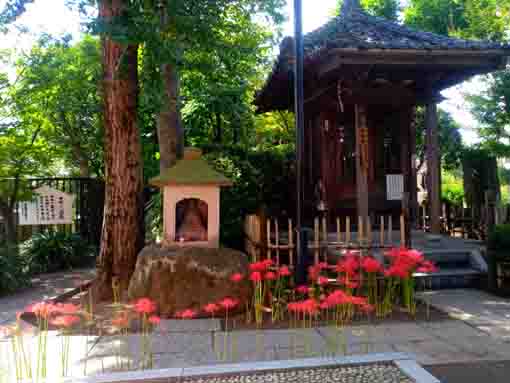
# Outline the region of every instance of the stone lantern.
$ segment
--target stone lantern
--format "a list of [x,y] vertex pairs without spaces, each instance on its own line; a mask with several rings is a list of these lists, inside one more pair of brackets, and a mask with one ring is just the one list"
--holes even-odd
[[167,169],[159,176],[151,179],[150,184],[163,189],[163,216],[164,236],[163,245],[169,247],[198,247],[219,248],[220,210],[220,187],[233,185],[230,180],[210,167],[202,157],[201,149],[191,148],[186,148],[182,160],[177,161],[175,165]]

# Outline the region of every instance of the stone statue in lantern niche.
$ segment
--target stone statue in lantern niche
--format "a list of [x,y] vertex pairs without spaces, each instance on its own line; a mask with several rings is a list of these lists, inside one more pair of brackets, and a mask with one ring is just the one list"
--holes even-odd
[[231,181],[211,167],[202,157],[201,150],[194,148],[186,148],[182,159],[173,166],[163,171],[161,175],[151,180],[151,184],[160,187],[163,191],[163,220],[164,232],[163,245],[169,247],[200,247],[219,248],[220,212],[220,187],[231,185]]
[[176,237],[180,242],[199,241],[207,241],[207,232],[208,210],[207,203],[198,199],[192,198],[180,201],[177,205],[176,210],[176,226],[177,230]]

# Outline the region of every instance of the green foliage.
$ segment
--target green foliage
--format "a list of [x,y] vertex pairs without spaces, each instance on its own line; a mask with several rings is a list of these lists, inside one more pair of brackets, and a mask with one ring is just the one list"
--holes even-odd
[[270,214],[278,215],[292,210],[292,202],[289,197],[289,191],[294,182],[292,167],[294,155],[293,151],[283,150],[251,151],[243,147],[230,147],[214,147],[204,148],[207,153],[206,157],[215,168],[223,173],[233,181],[233,187],[223,188],[221,195],[221,241],[225,245],[237,248],[243,248],[243,221],[246,214],[256,213],[261,206]]
[[[458,168],[460,165],[463,147],[462,138],[460,133],[459,126],[453,119],[451,115],[439,108],[438,113],[439,117],[438,119],[439,141],[441,157],[441,161],[443,168],[450,170]],[[417,155],[421,163],[425,163],[425,142],[426,138],[425,121],[425,109],[420,106],[417,110],[415,122],[416,122],[417,141]]]
[[18,289],[28,286],[30,282],[29,274],[27,272],[27,266],[24,258],[19,255],[17,248],[13,247],[0,247],[0,295],[13,292]]
[[[398,20],[398,14],[400,9],[400,5],[398,0],[360,0],[361,5],[366,12],[375,16],[383,17],[390,20]],[[342,0],[338,0],[337,5],[336,14],[339,14],[344,1]]]
[[447,201],[451,204],[458,206],[462,206],[464,199],[464,192],[463,179],[452,172],[442,171],[442,199]]
[[466,99],[470,104],[472,113],[480,124],[479,134],[483,139],[482,146],[498,157],[510,158],[510,145],[508,144],[510,136],[510,68],[487,76],[486,80],[489,87],[476,94],[467,95]]
[[4,5],[0,12],[0,31],[7,25],[13,22],[20,16],[25,12],[27,4],[33,3],[34,0],[6,0]]
[[35,273],[39,273],[52,272],[64,269],[83,266],[89,266],[93,263],[95,256],[95,249],[91,246],[77,234],[48,231],[43,233],[34,234],[31,239],[23,243],[21,253],[26,259],[30,272]]
[[418,29],[445,35],[455,34],[458,30],[467,28],[468,24],[464,13],[466,0],[410,0],[408,6],[404,12],[404,20],[405,24],[412,26]]
[[29,54],[18,61],[16,65],[19,74],[16,82],[12,87],[12,95],[19,107],[27,117],[37,119],[41,127],[40,134],[50,145],[54,145],[62,149],[62,156],[68,169],[82,176],[102,175],[103,164],[102,157],[103,129],[99,85],[102,74],[100,57],[99,40],[86,35],[80,42],[70,46],[67,38],[57,40],[42,38]]
[[488,243],[488,248],[492,250],[510,250],[510,224],[502,224],[494,226],[493,231],[489,234]]

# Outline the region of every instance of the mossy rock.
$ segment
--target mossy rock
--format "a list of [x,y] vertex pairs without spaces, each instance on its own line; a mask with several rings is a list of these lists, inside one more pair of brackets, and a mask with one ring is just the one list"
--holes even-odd
[[215,249],[209,248],[194,248],[170,249],[156,244],[145,247],[139,255],[135,271],[131,279],[128,291],[129,299],[133,300],[143,297],[148,297],[157,303],[160,315],[164,317],[173,317],[176,312],[191,308],[204,316],[202,309],[207,303],[216,303],[226,297],[230,297],[239,300],[241,308],[245,307],[245,303],[250,301],[252,294],[251,283],[246,279],[237,283],[231,281],[230,277],[237,272],[248,276],[249,263],[246,255],[238,251],[226,248]]

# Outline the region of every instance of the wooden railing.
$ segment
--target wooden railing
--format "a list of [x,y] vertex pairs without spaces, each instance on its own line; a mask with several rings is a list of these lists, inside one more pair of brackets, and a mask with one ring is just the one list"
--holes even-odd
[[[352,217],[338,217],[334,220],[334,224],[330,226],[326,217],[315,218],[312,232],[308,240],[308,249],[313,255],[315,265],[322,261],[326,261],[329,251],[382,249],[396,247],[406,243],[406,227],[404,216],[401,216],[398,226],[398,235],[394,231],[394,225],[392,216],[379,216],[376,224],[371,222],[371,217],[358,217],[357,222],[353,222]],[[248,215],[245,219],[245,223],[246,251],[254,262],[264,258],[271,259],[278,265],[283,263],[293,267],[296,263],[296,249],[298,245],[296,241],[295,227],[292,219],[262,218],[255,215]],[[330,230],[334,225],[335,231]]]

